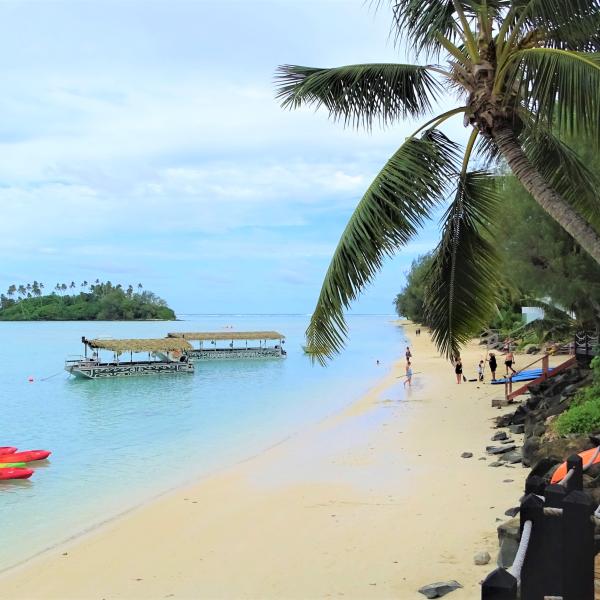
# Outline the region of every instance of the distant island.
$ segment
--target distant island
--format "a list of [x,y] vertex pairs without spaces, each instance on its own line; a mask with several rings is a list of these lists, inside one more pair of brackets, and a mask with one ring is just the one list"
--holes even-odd
[[0,321],[48,321],[71,320],[176,320],[176,315],[165,301],[150,291],[144,290],[142,284],[138,282],[135,292],[132,284],[125,287],[120,284],[114,285],[109,281],[103,282],[96,280],[93,284],[85,281],[78,285],[73,281],[69,284],[57,283],[50,293],[45,293],[47,289],[44,284],[36,281],[30,284],[9,286],[7,292],[0,295]]

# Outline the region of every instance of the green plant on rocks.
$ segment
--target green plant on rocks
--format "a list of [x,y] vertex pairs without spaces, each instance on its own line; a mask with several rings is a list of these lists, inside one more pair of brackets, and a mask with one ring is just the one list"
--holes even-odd
[[600,431],[600,356],[596,356],[592,361],[591,365],[593,372],[593,381],[591,385],[583,389],[578,391],[570,408],[566,411],[557,419],[555,429],[560,435],[575,434],[583,434]]

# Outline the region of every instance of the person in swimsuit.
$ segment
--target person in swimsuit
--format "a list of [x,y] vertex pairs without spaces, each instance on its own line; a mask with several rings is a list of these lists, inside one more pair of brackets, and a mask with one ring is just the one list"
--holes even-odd
[[497,361],[495,356],[494,353],[490,353],[488,361],[490,369],[492,376],[492,381],[496,381],[496,377]]
[[513,369],[512,365],[514,364],[514,357],[513,353],[510,349],[505,357],[506,375],[508,376],[509,368],[512,372],[512,374],[516,374],[516,371]]
[[405,354],[407,362],[408,363],[410,363],[410,360],[412,356],[411,352],[409,347],[406,347],[406,351]]
[[462,363],[460,358],[459,356],[456,360],[455,365],[455,372],[458,384],[461,384],[462,378]]
[[478,365],[478,380],[481,382],[485,381],[484,380],[484,361],[482,360],[481,359]]
[[413,373],[412,369],[412,366],[410,361],[408,361],[406,367],[406,380],[404,381],[404,385],[405,387],[408,382],[409,387],[413,386],[411,382]]

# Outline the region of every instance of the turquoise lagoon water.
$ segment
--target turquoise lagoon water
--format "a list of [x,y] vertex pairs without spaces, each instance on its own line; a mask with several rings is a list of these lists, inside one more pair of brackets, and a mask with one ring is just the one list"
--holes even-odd
[[[0,482],[0,524],[3,542],[0,546],[0,571],[172,488],[244,459],[352,402],[368,389],[401,351],[405,340],[401,329],[391,323],[392,316],[350,316],[351,340],[346,351],[326,369],[312,365],[301,349],[308,316],[271,315],[249,316],[186,316],[182,322],[90,322],[0,323],[1,338],[0,357],[0,445],[13,445],[23,449],[52,449],[51,461],[40,464],[30,481]],[[237,330],[278,330],[286,335],[286,360],[217,361],[198,365],[194,375],[157,376],[107,380],[76,380],[62,370],[64,357],[82,352],[80,337],[161,337],[171,330],[219,331],[229,324]]]

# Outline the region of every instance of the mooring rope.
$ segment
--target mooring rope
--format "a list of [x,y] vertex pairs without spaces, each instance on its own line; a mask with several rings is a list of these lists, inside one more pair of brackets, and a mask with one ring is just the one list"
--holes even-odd
[[528,520],[524,524],[519,546],[512,565],[507,571],[520,583],[521,577],[521,572],[526,555],[532,529],[532,521]]
[[57,376],[58,375],[62,373],[64,371],[60,371],[50,376],[43,378],[40,379],[40,381],[45,381]]
[[560,486],[566,487],[567,484],[569,480],[572,476],[575,470],[574,469],[570,469],[565,476],[559,483]]

